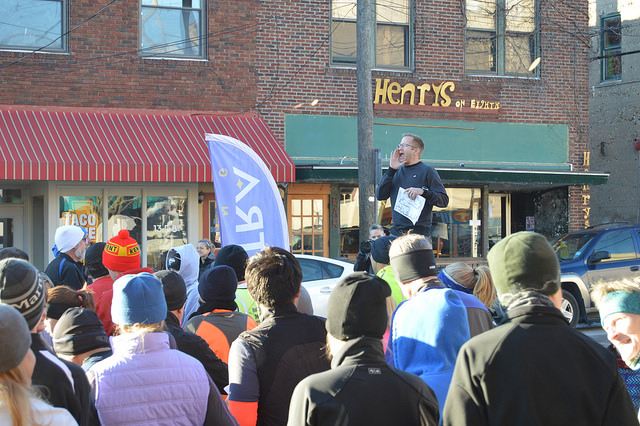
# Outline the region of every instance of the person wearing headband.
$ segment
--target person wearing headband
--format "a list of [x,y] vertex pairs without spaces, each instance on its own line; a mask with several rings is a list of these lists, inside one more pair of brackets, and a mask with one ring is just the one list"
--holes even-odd
[[[444,283],[439,279],[434,256],[430,239],[418,234],[408,234],[394,240],[389,250],[390,265],[397,281],[400,286],[405,297],[409,299],[429,288],[445,288]],[[471,337],[493,328],[493,319],[487,307],[475,296],[454,288],[454,290],[466,308]]]
[[562,289],[560,285],[560,267],[556,253],[543,235],[532,232],[518,232],[505,237],[490,249],[487,258],[498,297],[506,308],[510,321],[467,341],[459,351],[443,414],[443,426],[472,425],[512,425],[516,424],[545,425],[638,425],[637,415],[612,353],[589,337],[570,326],[560,309],[562,304]]
[[640,375],[640,283],[634,280],[622,280],[611,282],[603,282],[594,285],[592,289],[592,298],[599,309],[602,327],[607,333],[607,337],[618,356],[618,370],[625,381],[627,388],[636,408],[640,407],[640,388],[638,381]]
[[497,326],[507,320],[504,308],[497,299],[497,296],[489,268],[484,265],[473,267],[463,262],[456,262],[446,266],[437,276],[447,287],[471,294],[477,297],[489,310]]
[[202,277],[203,272],[212,267],[215,258],[211,242],[207,239],[202,239],[197,243],[196,248],[197,252],[200,257],[199,268],[199,273],[198,277]]
[[429,239],[419,234],[408,234],[393,241],[389,250],[391,267],[395,276],[408,300],[402,303],[394,313],[391,326],[391,335],[387,351],[387,358],[391,364],[400,369],[420,376],[434,391],[437,397],[440,413],[443,410],[459,349],[471,336],[471,323],[476,334],[492,327],[492,319],[486,308],[475,296],[464,292],[447,288],[437,277],[435,260]]
[[606,282],[593,285],[592,296],[600,313],[602,327],[607,333],[607,338],[614,346],[620,355],[622,360],[633,370],[640,370],[640,283],[630,280],[622,280],[611,282]]

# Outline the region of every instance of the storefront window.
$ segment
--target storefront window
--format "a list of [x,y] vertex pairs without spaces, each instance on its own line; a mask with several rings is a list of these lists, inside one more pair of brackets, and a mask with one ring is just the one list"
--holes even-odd
[[[340,235],[341,237],[340,256],[355,260],[359,249],[359,191],[357,187],[347,187],[341,189],[340,212]],[[378,222],[388,229],[391,229],[391,209],[385,210],[390,203],[387,201],[378,201]]]
[[187,244],[187,226],[185,221],[187,214],[187,198],[183,196],[181,197],[147,197],[147,266],[157,270],[164,269],[166,256],[167,252],[173,247]]
[[321,256],[326,256],[328,249],[326,242],[327,238],[323,219],[325,216],[328,200],[324,196],[299,198],[295,196],[289,196],[290,204],[289,214],[291,241],[291,253],[307,254]]
[[340,209],[340,235],[341,239],[340,252],[340,256],[350,258],[354,261],[359,249],[359,217],[358,188],[344,188],[341,190]]
[[14,246],[14,222],[12,218],[0,218],[0,248],[10,247]]
[[60,196],[60,205],[59,226],[68,225],[75,225],[80,226],[86,229],[90,238],[94,242],[103,241],[101,229],[102,229],[102,197],[96,196]]
[[142,227],[142,215],[141,210],[142,202],[140,196],[108,196],[108,234],[109,238],[115,236],[120,230],[125,229],[129,231],[130,237],[136,240],[140,244],[142,240],[141,225]]
[[434,207],[433,214],[432,231],[431,231],[433,247],[437,257],[482,257],[481,230],[481,220],[482,216],[481,203],[481,188],[446,188],[449,196],[449,205],[445,208]]
[[[438,258],[455,258],[478,257],[487,256],[483,253],[482,240],[482,188],[446,188],[450,201],[446,208],[433,207],[431,236],[434,252]],[[350,187],[341,189],[340,215],[341,256],[348,257],[354,259],[359,249],[359,219],[358,192],[357,188]],[[488,222],[485,227],[490,248],[504,236],[509,225],[507,221],[510,199],[509,195],[495,193],[488,196]],[[390,230],[393,226],[392,221],[392,212],[390,200],[378,203],[378,220],[381,225]]]
[[23,204],[22,195],[22,191],[19,189],[8,189],[0,189],[0,204]]

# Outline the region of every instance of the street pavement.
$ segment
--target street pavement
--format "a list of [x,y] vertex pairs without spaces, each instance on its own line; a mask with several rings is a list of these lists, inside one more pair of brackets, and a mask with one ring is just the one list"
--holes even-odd
[[599,324],[595,324],[587,327],[583,327],[577,328],[586,335],[590,337],[603,346],[608,347],[610,342],[608,340],[606,336],[606,332],[603,330]]

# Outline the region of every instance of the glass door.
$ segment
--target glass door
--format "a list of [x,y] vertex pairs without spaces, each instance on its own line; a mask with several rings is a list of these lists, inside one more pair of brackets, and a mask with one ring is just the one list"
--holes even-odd
[[299,196],[289,195],[289,209],[288,214],[291,239],[291,252],[295,254],[305,254],[328,257],[328,229],[325,225],[324,218],[328,216],[328,196],[324,195],[312,196]]

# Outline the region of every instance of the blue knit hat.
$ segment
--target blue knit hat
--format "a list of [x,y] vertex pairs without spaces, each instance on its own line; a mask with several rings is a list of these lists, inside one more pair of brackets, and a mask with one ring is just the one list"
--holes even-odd
[[121,325],[148,324],[158,323],[166,319],[167,313],[167,307],[161,281],[149,273],[145,272],[134,275],[125,275],[117,279],[113,285],[113,297],[111,310],[112,320],[115,324]]

